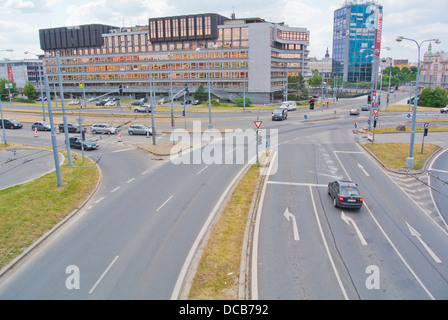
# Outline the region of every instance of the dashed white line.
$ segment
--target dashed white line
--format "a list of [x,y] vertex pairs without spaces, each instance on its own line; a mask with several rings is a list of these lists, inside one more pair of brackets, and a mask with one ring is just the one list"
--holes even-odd
[[127,181],[126,182],[127,184],[135,180],[135,178],[132,178]]
[[106,198],[104,197],[106,196],[104,196],[100,198],[93,203],[97,204]]
[[116,256],[112,262],[109,265],[99,278],[91,289],[88,293],[90,294],[94,291],[96,287],[112,266],[115,263],[119,256]]
[[111,190],[111,193],[113,193],[119,190],[121,187],[116,187],[115,189]]
[[167,202],[171,200],[173,197],[173,195],[172,195],[155,211],[157,212],[164,206],[165,206]]
[[205,167],[201,169],[201,170],[196,173],[196,175],[198,175],[204,171],[204,170],[208,168],[208,166],[205,166]]

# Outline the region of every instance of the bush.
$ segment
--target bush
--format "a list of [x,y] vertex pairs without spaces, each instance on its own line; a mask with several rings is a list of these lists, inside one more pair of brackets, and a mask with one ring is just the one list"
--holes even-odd
[[239,97],[235,99],[234,102],[238,107],[244,107],[244,100],[245,102],[245,107],[250,107],[251,103],[251,101],[249,97]]
[[448,91],[440,88],[430,89],[432,88],[426,88],[425,90],[424,88],[419,99],[418,104],[422,106],[429,107],[439,108],[448,105]]

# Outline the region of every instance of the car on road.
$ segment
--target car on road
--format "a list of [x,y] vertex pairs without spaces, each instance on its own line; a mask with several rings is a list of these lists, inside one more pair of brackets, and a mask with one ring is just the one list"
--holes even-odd
[[48,122],[44,121],[36,121],[31,125],[31,129],[33,130],[37,129],[39,131],[51,131],[51,126]]
[[70,105],[79,105],[80,103],[80,101],[78,100],[72,100],[67,103]]
[[109,101],[103,100],[98,102],[97,101],[96,106],[103,106]]
[[359,109],[353,108],[350,110],[350,115],[359,115]]
[[280,108],[286,108],[288,112],[289,111],[295,111],[297,107],[297,105],[296,101],[285,101],[281,104]]
[[132,124],[128,129],[128,134],[131,135],[152,135],[152,128],[149,127],[145,125],[139,124]]
[[71,148],[77,148],[85,150],[91,150],[96,149],[100,146],[95,142],[91,141],[90,139],[86,139],[82,140],[82,137],[78,137],[80,136],[76,137],[70,137],[69,139],[69,143]]
[[151,107],[148,105],[141,105],[139,106],[138,106],[134,108],[134,112],[141,112],[150,113],[151,111]]
[[[71,133],[79,133],[80,131],[80,126],[76,123],[67,123],[68,132]],[[58,126],[60,132],[63,133],[64,131],[64,124],[62,123],[61,122]]]
[[328,193],[333,200],[333,205],[336,207],[349,208],[353,208],[360,209],[363,203],[363,199],[359,191],[357,184],[351,181],[343,181],[337,180],[328,183]]
[[23,124],[15,119],[10,118],[8,119],[3,119],[3,122],[0,120],[0,128],[3,128],[3,124],[4,123],[5,129],[19,129],[23,127]]
[[443,113],[448,113],[448,105],[440,109],[440,112]]
[[284,108],[280,108],[273,110],[272,115],[272,120],[283,120],[287,119],[288,111]]
[[370,106],[368,105],[364,105],[361,107],[361,111],[369,111],[370,110]]
[[194,105],[198,105],[202,104],[202,101],[200,100],[196,100],[191,104]]
[[143,104],[143,102],[141,101],[135,101],[130,104],[134,106],[139,106]]
[[181,105],[191,104],[191,100],[189,99],[186,100],[181,102]]
[[108,101],[103,105],[108,106],[115,106],[116,104],[116,102],[114,101]]
[[101,123],[103,124],[93,124],[90,128],[91,133],[94,134],[114,134],[117,132],[117,128],[114,127],[108,124]]

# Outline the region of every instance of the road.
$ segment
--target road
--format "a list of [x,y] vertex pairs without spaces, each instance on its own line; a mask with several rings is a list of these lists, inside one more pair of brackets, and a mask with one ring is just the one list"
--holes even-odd
[[[359,136],[352,134],[354,119],[364,126],[367,116],[348,117],[349,106],[364,104],[360,100],[340,101],[334,108],[310,110],[303,109],[290,113],[287,121],[276,122],[270,121],[270,111],[259,111],[263,129],[278,130],[278,145],[272,146],[277,152],[278,170],[267,178],[258,227],[250,285],[251,299],[446,299],[448,273],[445,265],[448,260],[446,232],[397,186],[396,179],[383,170],[358,144]],[[149,140],[144,137],[129,137],[123,133],[124,142],[118,142],[116,135],[99,139],[100,149],[87,153],[100,166],[103,178],[101,187],[79,212],[0,280],[0,299],[176,299],[180,297],[183,282],[198,240],[208,227],[212,216],[229,185],[240,173],[245,164],[208,164],[203,161],[197,164],[176,164],[168,158],[152,156],[137,148],[135,144]],[[326,190],[327,181],[338,178],[352,179],[358,183],[366,201],[359,212],[334,208]],[[234,114],[214,114],[213,123],[215,128],[253,128],[257,112]],[[33,138],[31,130],[25,128],[7,135],[10,142],[50,145],[49,132]],[[383,121],[398,122],[406,115],[394,115]],[[160,135],[157,141],[169,141],[169,135]],[[58,135],[58,145],[63,146],[63,135]],[[443,167],[434,162],[433,168],[441,171]],[[238,147],[246,153],[247,143]],[[183,128],[183,121],[175,124]],[[159,132],[165,127],[158,126]],[[169,122],[164,124],[169,129]]]
[[[445,249],[448,242],[446,230],[438,224],[401,188],[397,188],[396,178],[384,170],[358,144],[359,136],[352,134],[353,120],[345,118],[305,124],[289,124],[296,129],[285,130],[279,136],[280,143],[277,156],[278,172],[267,179],[262,206],[258,214],[259,228],[256,232],[251,274],[251,298],[256,299],[379,299],[383,300],[400,299],[448,299],[448,270],[446,266],[448,255]],[[359,210],[336,209],[327,193],[327,182],[337,179],[348,179],[357,183],[364,198],[363,208]]]

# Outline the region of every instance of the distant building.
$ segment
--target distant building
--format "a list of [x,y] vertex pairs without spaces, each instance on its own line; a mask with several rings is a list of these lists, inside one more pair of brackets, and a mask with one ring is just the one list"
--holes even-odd
[[408,59],[394,59],[393,62],[393,66],[396,67],[400,68],[400,70],[404,68],[402,67],[406,67],[409,68],[409,63]]
[[24,60],[4,60],[0,61],[0,79],[8,79],[12,84],[13,82],[19,92],[23,90],[26,83],[30,82],[37,88],[39,85],[39,76],[42,71],[42,61],[38,59],[26,59]]
[[323,81],[327,83],[331,82],[332,76],[332,60],[329,54],[328,47],[324,58],[320,60],[319,60],[315,58],[310,58],[308,63],[309,77],[310,77],[315,74],[315,73],[320,75],[323,76]]
[[379,59],[381,52],[381,42],[383,11],[383,7],[375,1],[357,0],[346,0],[343,6],[334,12],[333,39],[333,58],[332,71],[335,77],[343,77],[343,81],[354,82],[372,82],[376,81],[378,73]]
[[64,93],[74,96],[81,96],[83,89],[79,89],[79,83],[83,82],[85,91],[88,96],[96,96],[107,93],[121,85],[127,87],[122,93],[132,98],[139,98],[149,96],[150,78],[154,81],[154,89],[157,98],[169,98],[172,84],[174,94],[187,84],[191,93],[201,85],[207,88],[210,74],[212,99],[231,100],[244,94],[250,97],[253,102],[262,103],[281,98],[289,76],[308,73],[308,60],[309,32],[306,28],[290,27],[282,23],[271,23],[259,18],[231,19],[212,13],[154,18],[148,20],[148,26],[120,27],[100,25],[87,25],[75,27],[65,27],[40,30],[41,47],[45,54],[45,68],[51,82],[57,77],[56,54],[59,54],[64,88]]
[[422,64],[420,68],[420,76],[419,80],[422,87],[437,87],[448,88],[448,53],[444,52],[440,52],[432,53],[432,44],[430,43],[427,51],[424,56]]

